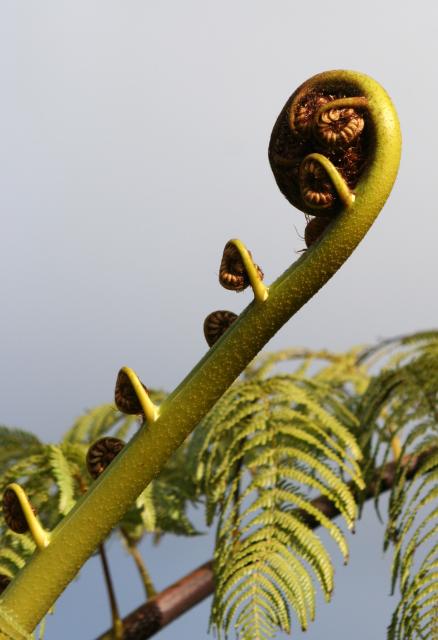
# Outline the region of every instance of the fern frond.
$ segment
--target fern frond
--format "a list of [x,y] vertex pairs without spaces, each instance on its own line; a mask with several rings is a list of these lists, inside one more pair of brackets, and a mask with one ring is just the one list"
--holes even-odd
[[[212,613],[212,624],[226,635],[233,624],[238,638],[273,638],[278,629],[290,631],[293,610],[303,630],[314,617],[316,580],[328,600],[333,589],[333,568],[330,555],[317,535],[308,524],[310,518],[325,528],[347,561],[348,549],[344,535],[339,527],[320,512],[310,501],[317,494],[324,494],[338,508],[350,528],[358,511],[349,481],[358,488],[363,486],[359,462],[361,452],[352,433],[358,426],[355,416],[348,407],[355,392],[353,385],[347,383],[346,364],[324,352],[324,356],[329,363],[324,369],[312,367],[313,353],[305,352],[306,365],[292,373],[265,377],[281,359],[303,358],[303,353],[291,352],[281,357],[272,356],[258,367],[254,364],[246,380],[236,383],[223,397],[196,430],[189,449],[189,458],[200,457],[195,475],[201,492],[206,495],[207,521],[219,514],[215,558],[216,587]],[[365,383],[365,367],[356,375]],[[354,367],[352,358],[347,365]]]
[[[363,399],[361,415],[364,430],[368,433],[371,468],[389,459],[393,437],[402,442],[388,508],[388,521],[385,534],[385,548],[394,545],[392,568],[392,589],[400,588],[400,601],[394,613],[388,632],[389,640],[433,640],[438,637],[437,611],[438,593],[437,567],[438,557],[438,504],[438,331],[428,331],[387,341],[379,348],[369,351],[364,357],[375,364],[383,360],[383,369],[374,379]],[[408,461],[410,456],[424,458],[414,475],[410,474]]]
[[0,573],[9,577],[13,578],[26,563],[28,559],[33,553],[35,549],[35,545],[31,537],[27,534],[17,534],[8,529],[1,533],[2,540],[0,550]]

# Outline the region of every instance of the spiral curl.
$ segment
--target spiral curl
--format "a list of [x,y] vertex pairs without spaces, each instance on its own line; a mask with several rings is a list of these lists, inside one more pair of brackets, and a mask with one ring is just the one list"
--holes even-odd
[[[19,500],[13,489],[7,488],[3,495],[3,513],[6,524],[10,529],[16,533],[22,534],[29,531],[29,526]],[[30,505],[34,514],[37,512],[32,505]]]
[[328,146],[350,146],[361,133],[365,125],[365,120],[354,108],[332,108],[319,111],[314,126],[314,130],[315,136]]
[[316,208],[323,209],[331,208],[336,198],[336,193],[332,183],[323,167],[313,159],[306,158],[301,165],[300,170],[300,188],[303,201],[312,209]]
[[91,477],[95,479],[104,471],[123,448],[125,444],[121,439],[113,437],[107,436],[96,441],[88,450],[86,458],[86,463],[87,469]]
[[[232,242],[228,242],[225,246],[219,272],[219,279],[220,283],[224,288],[238,292],[245,290],[250,284],[250,279],[239,251]],[[264,275],[261,269],[258,265],[254,264],[259,279],[263,280]],[[251,252],[248,249],[248,254],[252,260]]]
[[[335,216],[346,202],[345,193],[348,188],[354,200],[354,189],[367,163],[372,139],[372,133],[367,114],[368,104],[367,99],[360,95],[356,87],[343,80],[333,82],[327,86],[314,78],[302,85],[287,102],[279,116],[272,132],[269,148],[269,160],[277,183],[284,196],[298,209],[314,216]],[[333,184],[331,177],[318,163],[305,161],[308,156],[315,153],[324,155],[331,164],[344,183],[341,196],[338,190],[339,183]]]
[[210,348],[218,340],[238,317],[235,313],[225,310],[218,310],[209,314],[204,321],[204,336]]
[[[115,403],[118,409],[122,412],[129,415],[143,415],[143,408],[128,376],[123,369],[119,371],[116,383],[114,399],[115,397]],[[149,394],[147,387],[142,383],[141,383],[144,390]]]

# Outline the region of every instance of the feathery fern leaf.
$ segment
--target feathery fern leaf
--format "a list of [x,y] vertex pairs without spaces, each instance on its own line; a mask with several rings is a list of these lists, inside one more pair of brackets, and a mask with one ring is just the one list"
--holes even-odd
[[69,463],[63,452],[61,447],[54,445],[49,445],[49,459],[51,471],[54,477],[59,493],[59,510],[62,515],[68,513],[75,503],[75,481],[72,475]]
[[[233,624],[240,639],[273,638],[278,630],[290,631],[293,610],[303,630],[314,617],[316,578],[328,600],[333,589],[333,567],[329,552],[308,524],[309,517],[314,518],[332,537],[346,561],[349,556],[346,541],[340,528],[312,505],[311,499],[321,492],[335,504],[351,529],[356,515],[355,500],[348,482],[363,487],[359,463],[361,452],[351,431],[357,428],[356,418],[348,408],[354,388],[347,370],[354,367],[354,359],[347,363],[326,353],[289,351],[266,359],[259,365],[254,362],[244,381],[236,383],[223,397],[196,430],[189,449],[189,459],[199,461],[194,473],[201,493],[206,495],[207,523],[219,515],[215,556],[216,589],[212,612],[212,622],[218,630],[219,636],[228,634]],[[278,363],[293,358],[299,363],[294,373],[266,377]],[[365,368],[358,369],[354,377],[359,387],[364,389],[366,380]],[[325,367],[314,367],[316,360],[323,360]]]
[[[400,588],[400,601],[394,613],[388,631],[389,640],[437,640],[438,563],[438,331],[428,331],[383,342],[382,348],[368,351],[363,358],[377,365],[380,357],[384,362],[384,368],[374,379],[362,401],[361,419],[365,433],[368,433],[370,469],[375,467],[395,455],[397,465],[394,484],[391,491],[384,547],[394,546],[392,569],[392,589]],[[413,476],[409,471],[409,457],[414,457],[421,462]],[[395,438],[401,443],[394,447]]]

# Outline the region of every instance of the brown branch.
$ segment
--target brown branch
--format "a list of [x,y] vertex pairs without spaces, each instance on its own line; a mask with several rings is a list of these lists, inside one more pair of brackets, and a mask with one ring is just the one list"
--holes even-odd
[[[123,620],[124,630],[123,640],[141,640],[149,638],[165,626],[211,594],[214,590],[212,560],[199,567],[132,612]],[[112,632],[111,629],[97,639],[99,640],[112,640]]]
[[[214,592],[213,562],[209,561],[184,577],[132,612],[123,620],[124,628],[123,640],[145,640],[151,637],[165,626]],[[363,500],[368,500],[391,489],[395,481],[398,465],[397,460],[386,464],[376,471],[374,478],[369,482],[362,497]],[[434,448],[418,455],[404,456],[400,465],[406,468],[406,478],[412,478],[427,458],[437,452]],[[316,507],[327,517],[332,519],[339,515],[339,510],[330,500],[323,496],[319,496],[312,501],[312,505]],[[299,510],[302,520],[312,529],[317,528],[321,523],[307,512]],[[111,631],[107,631],[96,640],[112,640]]]

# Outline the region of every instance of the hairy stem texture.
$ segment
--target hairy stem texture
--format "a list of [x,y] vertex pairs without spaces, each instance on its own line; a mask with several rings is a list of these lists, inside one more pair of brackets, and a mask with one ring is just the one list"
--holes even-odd
[[[305,93],[318,95],[321,91],[329,96],[325,101],[351,96],[365,98],[367,106],[366,123],[368,128],[367,159],[361,165],[360,178],[353,184],[354,195],[348,207],[338,200],[336,215],[322,237],[269,287],[269,295],[265,301],[255,300],[250,304],[162,405],[157,420],[145,424],[51,534],[50,544],[43,550],[37,550],[27,565],[2,595],[0,602],[0,639],[21,640],[28,636],[100,543],[117,523],[148,483],[157,476],[166,461],[254,357],[291,316],[295,313],[322,287],[347,259],[369,229],[388,197],[398,170],[401,143],[398,119],[389,97],[379,84],[367,76],[353,71],[329,71],[313,77],[295,92],[296,100],[302,100]],[[319,179],[325,168],[314,160],[304,166]],[[309,187],[312,175],[301,191],[313,206],[315,198]],[[327,117],[317,112],[324,135]],[[351,136],[351,125],[344,136]],[[298,121],[305,106],[298,113]],[[315,150],[321,152],[321,145]]]

